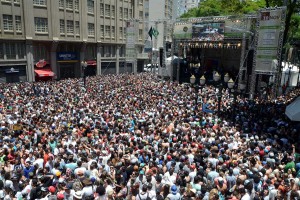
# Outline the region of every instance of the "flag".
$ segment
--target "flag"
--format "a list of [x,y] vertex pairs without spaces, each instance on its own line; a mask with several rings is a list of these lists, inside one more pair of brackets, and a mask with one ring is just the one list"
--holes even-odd
[[151,27],[148,33],[149,37],[150,35],[151,41],[153,36],[154,36],[156,40],[158,38],[156,37],[160,34],[159,33],[155,28]]
[[155,38],[156,40],[157,38],[157,37],[159,34],[158,30],[157,30],[154,28],[153,27],[152,34]]
[[214,113],[214,111],[209,109],[208,106],[210,105],[208,104],[203,103],[202,106],[202,111],[208,113]]
[[148,33],[148,34],[150,37],[152,41],[153,32],[152,34],[153,28],[151,27]]

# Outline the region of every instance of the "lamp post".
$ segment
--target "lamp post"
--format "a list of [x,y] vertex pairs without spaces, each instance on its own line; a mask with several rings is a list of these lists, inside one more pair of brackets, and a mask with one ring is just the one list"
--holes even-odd
[[196,79],[196,78],[193,74],[190,78],[190,82],[195,90],[196,94],[196,100],[195,104],[196,103],[195,109],[197,112],[198,108],[198,97],[199,87],[196,83],[195,85]]
[[85,71],[86,73],[87,62],[82,61],[81,63],[83,74],[83,75],[84,88],[86,88],[86,75]]
[[[217,85],[218,89],[219,89],[218,98],[218,115],[220,116],[221,107],[221,103],[222,95],[223,85],[221,81],[220,82],[221,78],[221,75],[217,72],[216,71],[213,75],[213,79]],[[228,74],[225,74],[224,78],[224,82],[226,83],[228,82],[230,78]]]

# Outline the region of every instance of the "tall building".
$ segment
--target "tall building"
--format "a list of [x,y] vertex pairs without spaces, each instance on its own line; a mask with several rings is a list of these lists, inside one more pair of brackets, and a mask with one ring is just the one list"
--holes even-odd
[[[166,42],[167,41],[171,42],[172,38],[172,27],[173,21],[176,17],[176,15],[173,9],[174,9],[174,5],[176,0],[150,0],[149,3],[149,27],[152,27],[151,26],[157,30],[158,30],[159,34],[157,38],[157,39],[154,40],[154,45],[152,46],[156,49],[163,47],[163,35],[165,34],[166,38]],[[166,21],[166,29],[165,29],[163,21]],[[166,33],[163,32],[166,31]]]
[[[126,28],[127,20],[134,18],[142,20],[138,25],[136,42],[139,53],[137,57],[138,68],[142,68],[144,58],[142,55],[144,36],[144,0],[0,0],[0,82],[32,81],[51,78],[58,79],[77,77],[81,77],[83,74],[90,75],[114,73],[122,73],[127,70],[125,58]],[[82,61],[86,61],[87,65],[83,72]]]
[[189,10],[191,9],[199,6],[200,0],[177,0],[177,12],[179,16],[180,16],[185,13]]

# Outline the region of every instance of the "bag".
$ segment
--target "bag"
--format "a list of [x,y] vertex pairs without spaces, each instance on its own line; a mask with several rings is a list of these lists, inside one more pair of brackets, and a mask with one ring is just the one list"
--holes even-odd
[[142,199],[140,195],[139,193],[138,195],[140,200],[151,200],[150,196],[149,198],[149,193],[147,193],[147,195],[146,199]]

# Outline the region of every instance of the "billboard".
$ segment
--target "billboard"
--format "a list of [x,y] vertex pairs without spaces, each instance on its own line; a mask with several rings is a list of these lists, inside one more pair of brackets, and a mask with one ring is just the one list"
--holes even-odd
[[174,26],[174,30],[173,35],[174,39],[191,39],[192,37],[192,25],[191,23],[188,23],[184,24],[175,24]]
[[253,27],[252,27],[255,21],[256,20],[246,19],[229,19],[225,20],[225,34],[224,32],[225,37],[242,37],[244,32],[247,36],[252,31]]
[[220,41],[224,40],[224,34],[225,22],[204,22],[202,23],[194,23],[192,26],[192,39],[195,41]]
[[280,54],[281,56],[283,34],[282,33],[284,28],[285,12],[286,8],[280,8],[273,10],[260,10],[258,18],[259,22],[257,39],[256,58],[256,72],[276,72],[276,68],[272,67],[272,63],[274,59],[280,59]]

